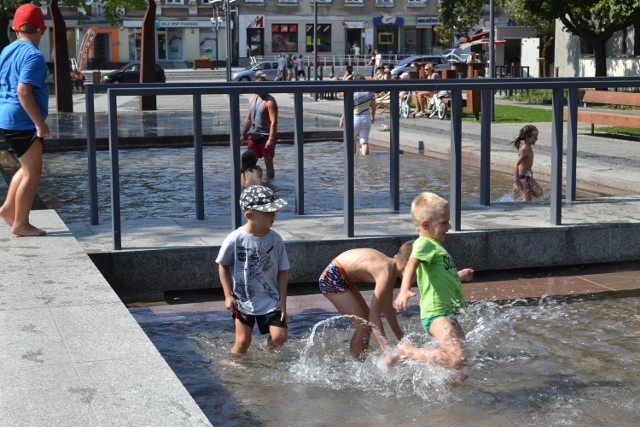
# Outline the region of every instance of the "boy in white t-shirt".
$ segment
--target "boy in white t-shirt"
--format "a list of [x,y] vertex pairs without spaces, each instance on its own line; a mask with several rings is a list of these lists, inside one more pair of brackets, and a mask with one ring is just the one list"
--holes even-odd
[[261,334],[270,334],[263,344],[268,350],[283,345],[287,338],[286,307],[289,263],[284,243],[280,235],[271,228],[275,220],[276,212],[287,204],[285,200],[277,198],[271,189],[258,185],[251,185],[243,191],[240,198],[240,205],[248,222],[232,232],[225,238],[216,261],[225,298],[225,306],[233,315],[236,333],[235,343],[231,351],[232,354],[246,354],[252,341],[253,326],[257,322]]

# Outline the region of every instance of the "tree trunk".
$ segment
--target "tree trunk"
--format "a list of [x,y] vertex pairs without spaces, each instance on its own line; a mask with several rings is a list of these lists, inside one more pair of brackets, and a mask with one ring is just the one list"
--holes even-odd
[[[142,28],[142,35],[141,50],[142,54],[140,78],[142,83],[149,82],[155,82],[155,27],[156,5],[155,0],[148,0],[148,6],[143,19]],[[140,97],[140,109],[144,111],[157,109],[156,96],[150,95]]]
[[595,68],[595,77],[607,77],[607,62],[606,45],[607,39],[600,37],[596,37],[591,39],[592,46],[594,50]]
[[51,0],[49,5],[53,23],[54,53],[54,64],[55,72],[54,76],[55,82],[55,91],[57,107],[57,112],[73,112],[73,103],[68,50],[66,35],[66,25],[58,6],[58,0]]
[[4,16],[0,16],[0,51],[6,47],[10,42],[8,35],[9,23],[10,19],[6,16],[2,15]]

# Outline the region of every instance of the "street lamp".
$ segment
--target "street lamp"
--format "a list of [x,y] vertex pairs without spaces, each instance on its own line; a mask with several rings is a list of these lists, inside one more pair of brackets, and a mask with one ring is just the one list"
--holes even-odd
[[235,2],[237,0],[215,0],[211,2],[216,10],[215,22],[216,32],[216,51],[218,46],[218,38],[217,40],[219,24],[217,17],[217,7],[221,4],[223,8],[225,13],[226,44],[227,54],[226,63],[226,67],[227,81],[231,81],[231,73],[232,51],[232,39],[231,15],[230,4]]

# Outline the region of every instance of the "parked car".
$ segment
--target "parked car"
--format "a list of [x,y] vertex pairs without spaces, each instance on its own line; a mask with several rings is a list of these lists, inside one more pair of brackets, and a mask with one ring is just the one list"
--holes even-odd
[[243,70],[237,72],[232,75],[232,81],[254,81],[257,72],[261,72],[265,76],[266,80],[275,80],[277,76],[277,72],[278,64],[276,61],[263,61],[258,63]]
[[398,78],[402,73],[415,70],[413,64],[417,62],[424,63],[433,63],[437,71],[438,70],[449,69],[450,65],[446,58],[442,55],[417,55],[415,56],[411,56],[401,60],[395,65],[391,72],[393,78]]
[[444,52],[443,55],[449,62],[466,62],[467,58],[469,54],[469,49],[453,48],[455,49],[450,49]]
[[[140,83],[140,63],[136,62],[134,63],[130,63],[119,69],[106,74],[102,78],[102,83]],[[166,78],[164,70],[157,62],[155,65],[155,74],[156,82],[166,82]]]

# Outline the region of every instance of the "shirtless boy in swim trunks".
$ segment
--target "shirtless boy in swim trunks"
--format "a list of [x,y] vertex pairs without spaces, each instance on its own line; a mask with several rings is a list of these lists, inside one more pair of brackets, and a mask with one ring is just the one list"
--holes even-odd
[[[393,289],[398,279],[402,277],[403,270],[410,255],[413,241],[408,241],[402,245],[394,257],[390,258],[381,252],[371,248],[359,248],[346,251],[337,256],[326,268],[319,279],[319,286],[322,293],[338,310],[340,314],[356,316],[360,319],[349,319],[356,329],[350,343],[350,351],[355,358],[362,359],[368,347],[372,328],[365,320],[374,324],[373,333],[383,351],[386,347],[386,337],[381,318],[383,312],[391,329],[398,340],[402,339],[403,333],[398,323],[392,305]],[[374,294],[369,307],[356,286],[357,283],[375,283]]]
[[518,150],[518,158],[514,164],[514,178],[513,193],[514,199],[520,198],[524,201],[529,201],[534,197],[538,198],[542,196],[543,191],[533,177],[532,167],[534,158],[533,148],[538,138],[538,129],[532,125],[527,125],[521,129],[520,134],[512,143]]

